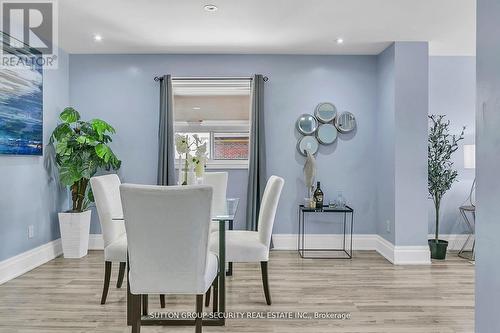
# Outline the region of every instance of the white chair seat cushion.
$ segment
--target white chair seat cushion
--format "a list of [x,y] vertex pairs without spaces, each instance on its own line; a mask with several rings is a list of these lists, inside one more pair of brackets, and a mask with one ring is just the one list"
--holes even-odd
[[105,246],[104,253],[105,261],[120,262],[127,262],[127,239],[126,234],[121,235],[121,236],[106,247]]
[[[269,255],[268,247],[260,242],[259,233],[252,231],[242,231],[238,230],[236,231],[226,231],[226,262],[253,262],[268,261]],[[218,233],[211,233],[210,238],[210,250],[218,253],[219,244]]]

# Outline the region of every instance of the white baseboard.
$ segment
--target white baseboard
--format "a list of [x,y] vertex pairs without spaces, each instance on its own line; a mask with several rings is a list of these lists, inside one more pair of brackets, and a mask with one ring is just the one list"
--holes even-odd
[[[448,241],[448,251],[458,251],[460,250],[467,239],[467,235],[465,234],[442,234],[444,235],[439,235],[439,239],[445,240]],[[427,239],[432,239],[436,236],[433,234],[429,234]],[[469,250],[472,245],[472,240],[468,243],[468,248]]]
[[387,260],[396,265],[426,265],[431,264],[429,247],[427,245],[419,246],[406,246],[394,245],[389,241],[382,237],[377,235],[378,237],[378,243],[376,249],[377,253],[378,252],[387,259]]
[[[427,245],[419,246],[396,246],[379,235],[373,234],[353,234],[353,250],[372,250],[376,251],[393,264],[398,265],[426,265],[431,263],[429,249]],[[328,248],[341,246],[343,235],[337,234],[308,234],[306,244],[309,248]],[[274,250],[297,250],[297,234],[273,234],[273,238]],[[465,241],[467,235],[452,235],[441,235],[440,238],[449,241],[449,250],[459,250]],[[430,234],[428,238],[433,238]]]
[[398,265],[427,265],[431,264],[430,251],[428,245],[422,246],[394,246],[394,259],[393,264]]
[[62,246],[61,239],[58,239],[45,244],[0,262],[0,285],[33,269],[57,257],[62,254]]
[[395,252],[394,245],[390,242],[384,238],[378,235],[376,235],[377,239],[377,241],[373,250],[375,250],[390,262],[394,264],[395,264]]
[[[61,238],[55,240],[5,260],[0,262],[0,285],[29,271],[49,261],[54,259],[63,253]],[[89,250],[102,250],[104,242],[101,234],[90,234],[89,241]]]
[[104,241],[102,235],[103,234],[90,234],[89,237],[89,250],[103,250],[104,248]]
[[[326,248],[341,247],[342,243],[343,235],[337,234],[307,234],[306,247],[319,249]],[[272,237],[274,247],[273,250],[297,250],[298,240],[298,234],[273,234]],[[352,239],[353,243],[353,250],[374,250],[378,235],[364,234],[354,234]]]

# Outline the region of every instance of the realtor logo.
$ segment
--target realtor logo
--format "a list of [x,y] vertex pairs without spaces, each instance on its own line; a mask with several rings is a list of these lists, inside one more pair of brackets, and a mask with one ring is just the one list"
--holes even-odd
[[57,45],[55,44],[57,35],[57,21],[56,2],[51,0],[39,1],[33,0],[28,2],[24,1],[11,0],[1,1],[2,35],[2,41],[1,45],[2,51],[1,67],[30,67],[34,66],[48,68],[57,68]]

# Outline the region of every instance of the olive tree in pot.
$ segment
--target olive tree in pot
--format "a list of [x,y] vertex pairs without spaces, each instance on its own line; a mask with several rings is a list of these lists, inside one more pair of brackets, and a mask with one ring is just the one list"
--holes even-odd
[[450,189],[458,174],[453,168],[453,163],[451,160],[452,155],[457,151],[459,141],[463,140],[465,128],[464,126],[459,136],[449,134],[450,121],[445,119],[445,115],[429,115],[430,127],[428,141],[428,190],[434,204],[435,210],[435,238],[428,240],[432,259],[445,259],[448,243],[447,241],[439,239],[440,206],[444,194]]
[[98,119],[94,119],[87,122],[80,119],[80,114],[73,108],[67,106],[59,116],[61,123],[54,129],[49,142],[54,145],[56,154],[55,158],[59,171],[59,176],[61,183],[70,188],[72,204],[71,210],[59,213],[59,220],[64,258],[81,258],[87,254],[88,246],[91,212],[88,208],[93,199],[92,193],[89,186],[89,180],[99,169],[114,170],[119,169],[121,163],[108,145],[112,140],[110,135],[115,133],[114,128],[104,121]]

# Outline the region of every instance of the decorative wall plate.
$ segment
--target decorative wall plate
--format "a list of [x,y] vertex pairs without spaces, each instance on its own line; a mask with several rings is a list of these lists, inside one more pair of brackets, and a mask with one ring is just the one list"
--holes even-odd
[[318,128],[318,129],[316,133],[316,137],[318,140],[320,144],[328,145],[334,143],[337,138],[337,129],[334,125],[330,124],[321,124]]
[[296,123],[296,127],[299,132],[304,135],[309,135],[313,134],[316,130],[318,125],[318,123],[316,119],[313,115],[307,114],[303,114],[297,119]]
[[324,123],[328,123],[334,120],[337,114],[337,110],[335,106],[335,105],[329,102],[325,102],[317,105],[315,109],[315,116],[320,122]]
[[307,156],[306,150],[307,151],[309,151],[313,155],[317,153],[319,146],[319,144],[317,140],[314,136],[303,136],[299,141],[297,145],[298,152],[305,156]]
[[342,133],[347,133],[353,130],[356,126],[356,120],[353,114],[349,112],[344,112],[342,113],[336,117],[335,122],[335,126],[341,134]]

